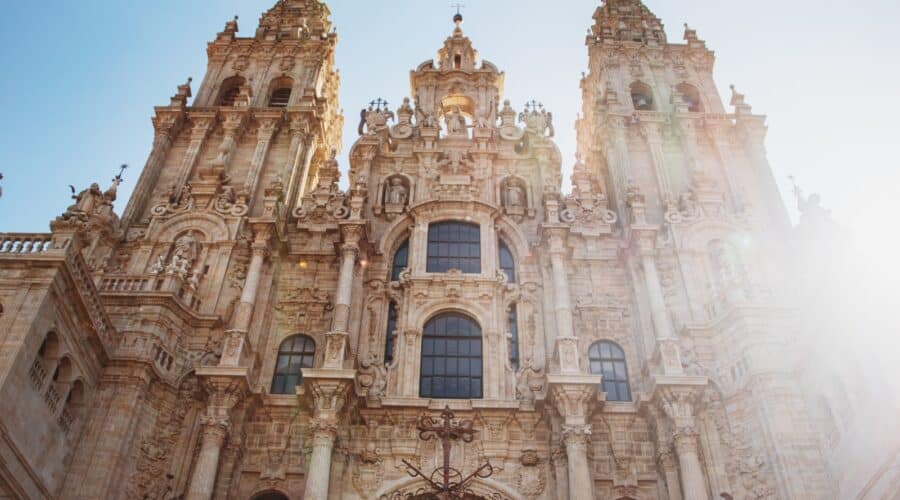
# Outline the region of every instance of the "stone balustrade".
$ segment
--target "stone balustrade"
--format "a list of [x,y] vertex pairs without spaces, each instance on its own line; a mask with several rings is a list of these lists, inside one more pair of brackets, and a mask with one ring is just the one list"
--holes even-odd
[[0,233],[0,255],[29,255],[46,253],[51,249],[52,239],[52,235],[48,233]]

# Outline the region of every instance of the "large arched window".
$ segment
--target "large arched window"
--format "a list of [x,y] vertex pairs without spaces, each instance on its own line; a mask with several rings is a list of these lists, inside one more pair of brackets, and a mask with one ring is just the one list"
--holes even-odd
[[292,92],[293,79],[286,77],[274,79],[270,86],[268,106],[273,107],[278,107],[283,108],[288,106]]
[[606,401],[632,401],[624,351],[617,344],[607,341],[600,341],[591,345],[589,351],[590,370],[592,374],[602,375],[602,390],[607,393]]
[[302,380],[302,368],[313,368],[315,353],[315,343],[311,338],[304,335],[296,335],[283,341],[279,349],[270,394],[293,394],[295,388]]
[[398,281],[401,273],[404,269],[408,267],[409,247],[409,241],[405,240],[395,252],[392,264],[391,275],[391,281]]
[[506,244],[503,240],[499,240],[499,267],[505,274],[509,283],[516,283],[516,278],[515,262],[511,252]]
[[465,273],[477,274],[481,272],[481,258],[480,229],[478,225],[458,222],[443,222],[430,225],[428,235],[427,272],[432,273],[445,273],[452,269],[457,269]]
[[478,324],[468,317],[454,313],[446,313],[432,318],[425,326],[423,334],[420,386],[420,397],[427,398],[470,399],[482,398],[482,341],[481,330]]
[[393,362],[394,346],[394,335],[397,325],[398,315],[396,303],[391,301],[389,305],[386,329],[384,355],[383,359],[386,366]]

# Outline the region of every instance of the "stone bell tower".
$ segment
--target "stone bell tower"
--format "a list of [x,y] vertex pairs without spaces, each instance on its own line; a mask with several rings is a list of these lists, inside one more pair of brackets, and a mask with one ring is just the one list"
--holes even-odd
[[[731,110],[725,110],[713,79],[714,54],[689,26],[685,25],[683,45],[668,42],[661,22],[640,0],[607,0],[597,9],[586,41],[589,51],[589,73],[582,78],[583,110],[576,127],[585,171],[600,177],[618,214],[626,245],[625,264],[633,278],[642,316],[652,327],[641,341],[648,355],[644,370],[648,374],[660,464],[666,475],[680,474],[682,492],[670,491],[670,498],[707,498],[707,491],[749,498],[827,498],[825,474],[798,389],[790,374],[792,360],[786,349],[797,318],[779,304],[792,303],[780,279],[789,222],[764,152],[765,117],[753,114],[743,95],[732,88]],[[708,443],[716,440],[726,443],[728,450]]]

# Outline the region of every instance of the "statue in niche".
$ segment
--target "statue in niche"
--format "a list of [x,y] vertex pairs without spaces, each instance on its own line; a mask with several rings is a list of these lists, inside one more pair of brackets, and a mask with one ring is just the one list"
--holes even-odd
[[435,114],[427,112],[420,106],[418,100],[416,102],[415,115],[416,113],[416,122],[417,126],[427,128],[434,128],[438,126],[437,120],[435,118]]
[[466,136],[468,126],[462,113],[459,106],[455,106],[445,114],[445,120],[448,136]]
[[405,206],[408,200],[408,191],[401,178],[399,177],[391,177],[389,185],[387,189],[386,203],[392,205],[400,205]]
[[194,262],[197,257],[198,243],[193,230],[192,230],[177,239],[174,246],[172,260],[174,263],[176,258],[182,260],[188,265]]
[[523,209],[526,202],[525,192],[520,183],[514,180],[507,181],[505,192],[505,203],[507,208]]

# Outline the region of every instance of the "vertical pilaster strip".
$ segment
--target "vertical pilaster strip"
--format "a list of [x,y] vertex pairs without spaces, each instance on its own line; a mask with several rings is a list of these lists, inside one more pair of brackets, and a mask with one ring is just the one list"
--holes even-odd
[[277,129],[281,117],[281,113],[266,112],[260,112],[256,116],[259,123],[259,127],[257,133],[257,144],[253,154],[247,176],[243,186],[243,190],[247,198],[249,206],[256,191],[264,164],[271,145],[271,141]]
[[215,122],[216,116],[216,112],[193,112],[188,114],[192,124],[190,135],[190,143],[185,153],[180,166],[178,175],[173,186],[178,199],[180,200],[187,182],[190,178],[196,165],[200,150],[207,136],[211,130]]
[[165,158],[171,146],[172,140],[179,130],[184,114],[183,109],[157,108],[153,122],[155,133],[152,148],[132,195],[122,217],[123,225],[126,228],[135,223],[146,208],[150,196],[153,190],[157,185],[164,163]]

